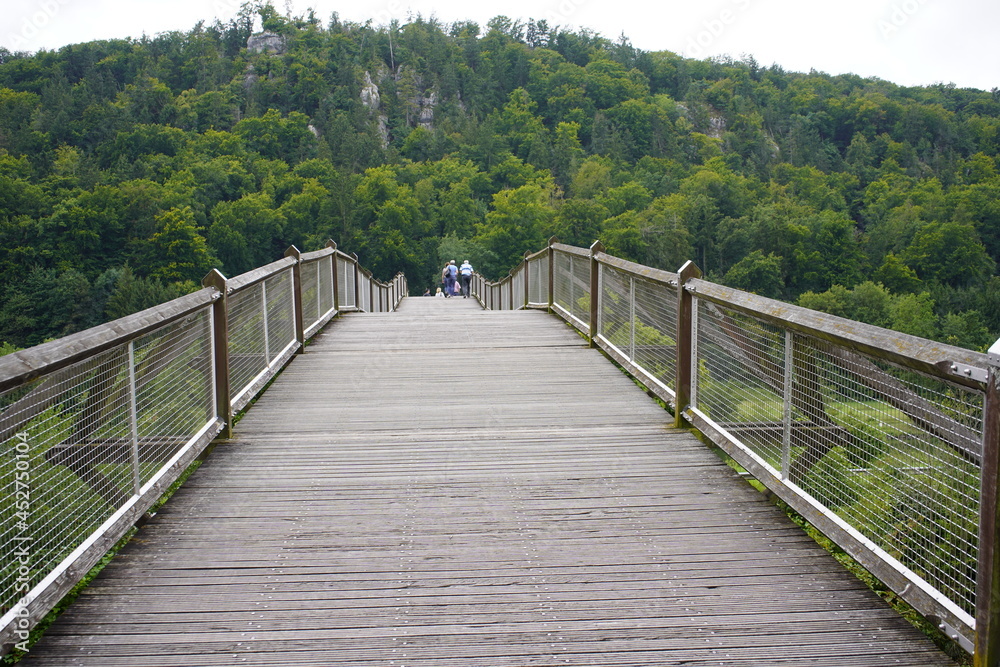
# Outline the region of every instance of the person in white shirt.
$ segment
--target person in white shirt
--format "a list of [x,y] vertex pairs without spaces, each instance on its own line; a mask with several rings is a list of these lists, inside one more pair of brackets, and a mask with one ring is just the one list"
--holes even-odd
[[465,259],[459,270],[461,281],[461,287],[463,298],[468,298],[470,295],[470,290],[471,278],[474,270],[468,259]]

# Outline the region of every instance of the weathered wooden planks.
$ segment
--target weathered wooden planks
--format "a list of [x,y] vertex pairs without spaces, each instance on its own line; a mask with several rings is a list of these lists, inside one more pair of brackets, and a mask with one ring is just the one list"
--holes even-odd
[[674,419],[560,321],[539,312],[479,312],[472,300],[412,298],[394,315],[352,315],[334,322],[290,365],[214,454],[43,638],[27,659],[27,665],[403,665],[445,667],[537,665],[950,665],[951,661],[874,596],[692,436],[669,428]]

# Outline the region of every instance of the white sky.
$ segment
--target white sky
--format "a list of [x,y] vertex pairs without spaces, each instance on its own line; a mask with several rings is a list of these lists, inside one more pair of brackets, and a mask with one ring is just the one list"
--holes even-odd
[[[296,15],[312,7],[325,25],[335,10],[344,21],[385,23],[394,18],[404,22],[411,15],[435,16],[443,23],[469,19],[482,25],[499,13],[515,19],[547,19],[551,25],[590,29],[614,40],[624,33],[636,47],[647,51],[668,50],[698,58],[727,54],[737,58],[750,53],[763,67],[776,63],[790,71],[820,70],[832,74],[850,72],[865,76],[875,76],[903,85],[924,85],[941,82],[989,90],[1000,85],[1000,53],[994,32],[1000,23],[1000,4],[993,0],[693,0],[509,0],[503,3],[474,3],[457,0],[354,0],[348,3],[331,0],[274,0],[273,5],[284,13],[289,4]],[[0,45],[14,51],[34,51],[98,39],[149,36],[168,30],[188,31],[200,20],[228,19],[234,16],[243,0],[0,0]]]

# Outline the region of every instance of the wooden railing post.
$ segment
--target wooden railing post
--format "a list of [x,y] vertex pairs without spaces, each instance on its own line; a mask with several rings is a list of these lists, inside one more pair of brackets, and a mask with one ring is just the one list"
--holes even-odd
[[227,287],[227,278],[216,269],[212,269],[202,280],[202,286],[215,288],[220,293],[212,305],[212,330],[214,353],[215,402],[218,417],[223,420],[224,426],[219,436],[228,439],[232,437],[232,408],[229,369]]
[[990,364],[984,403],[983,448],[981,463],[980,502],[980,517],[976,601],[975,650],[973,660],[974,667],[995,667],[1000,664],[1000,542],[1000,494],[997,487],[1000,482],[1000,340],[989,349]]
[[296,261],[292,266],[293,284],[293,307],[294,311],[293,315],[295,331],[295,338],[299,345],[296,355],[300,353],[304,350],[304,327],[301,276],[301,267],[300,252],[293,244],[284,253],[284,257],[294,257]]
[[600,299],[600,264],[597,258],[597,255],[604,252],[605,248],[601,242],[597,240],[590,246],[590,287],[589,342],[589,347],[596,347],[599,333]]
[[334,252],[331,256],[332,272],[333,307],[335,313],[339,313],[340,308],[339,297],[339,284],[338,269],[337,246],[336,242],[331,239],[327,242],[326,247],[332,248]]
[[548,250],[548,287],[547,310],[550,314],[553,312],[554,298],[554,275],[555,253],[553,245],[559,242],[557,236],[553,236],[549,238],[547,250]]
[[685,283],[692,278],[700,278],[702,274],[699,268],[689,260],[678,270],[676,336],[675,427],[684,427],[683,411],[690,403],[692,376],[692,352],[695,333],[692,329],[693,321],[693,297],[685,288]]

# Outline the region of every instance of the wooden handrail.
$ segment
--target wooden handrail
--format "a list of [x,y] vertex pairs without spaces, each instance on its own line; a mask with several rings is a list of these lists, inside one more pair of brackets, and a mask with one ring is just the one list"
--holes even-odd
[[294,257],[287,256],[263,266],[228,279],[227,283],[227,287],[230,293],[244,289],[254,285],[289,267],[295,265],[298,260]]
[[990,363],[987,355],[962,348],[886,329],[767,298],[700,279],[691,279],[685,283],[685,288],[700,298],[777,324],[788,329],[853,349],[924,373],[943,376],[953,382],[977,389],[984,389]]
[[5,391],[21,385],[46,374],[54,372],[143,335],[203,308],[219,297],[219,293],[210,287],[198,291],[125,317],[46,343],[5,355],[0,358],[0,391]]

